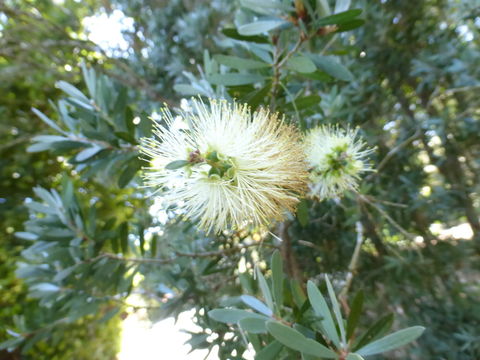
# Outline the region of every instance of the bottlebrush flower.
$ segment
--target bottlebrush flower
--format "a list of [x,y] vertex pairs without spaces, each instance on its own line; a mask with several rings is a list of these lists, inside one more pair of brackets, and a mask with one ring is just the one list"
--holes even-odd
[[310,196],[322,199],[337,197],[349,190],[357,190],[361,172],[373,170],[366,160],[367,156],[374,150],[366,148],[366,143],[362,140],[357,138],[358,130],[349,129],[345,130],[335,126],[320,126],[313,129],[306,135],[304,143],[307,160],[310,171]]
[[171,202],[183,204],[184,212],[187,217],[199,221],[199,227],[207,231],[219,232],[229,227],[240,228],[249,223],[256,225],[266,224],[272,220],[281,220],[286,210],[294,211],[299,198],[307,188],[308,175],[299,136],[297,130],[266,110],[260,110],[253,113],[247,105],[231,104],[224,100],[210,100],[210,106],[206,106],[201,100],[192,99],[192,112],[183,112],[179,115],[188,126],[185,130],[174,126],[174,118],[168,109],[164,109],[162,113],[165,125],[155,122],[154,138],[143,139],[140,149],[143,154],[150,158],[150,165],[145,175],[147,185],[164,189],[166,198]]

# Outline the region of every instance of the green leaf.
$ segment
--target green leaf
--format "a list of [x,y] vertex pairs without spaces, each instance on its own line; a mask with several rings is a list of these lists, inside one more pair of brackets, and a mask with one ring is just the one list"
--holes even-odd
[[[309,96],[299,97],[295,99],[295,105],[297,109],[298,110],[302,110],[308,108],[315,107],[319,106],[319,105],[321,101],[321,97],[318,95],[307,95]],[[290,111],[294,110],[293,101],[290,103],[286,104],[285,109]]]
[[363,291],[359,291],[355,296],[352,303],[347,321],[347,339],[350,339],[353,335],[358,323],[361,313],[363,307],[364,295]]
[[43,121],[52,128],[59,132],[63,134],[66,134],[55,122],[50,119],[44,114],[35,108],[30,109]]
[[294,301],[296,306],[300,309],[301,309],[307,299],[303,290],[299,282],[295,279],[291,279],[290,282],[290,286],[293,298]]
[[136,174],[140,169],[142,165],[142,162],[138,159],[134,158],[136,159],[131,160],[121,173],[118,179],[117,183],[120,188],[122,188],[129,184],[129,183]]
[[87,86],[89,93],[92,98],[95,98],[96,82],[96,74],[94,69],[92,68],[87,68],[87,67],[84,61],[81,62],[81,67],[84,80]]
[[208,77],[208,81],[215,85],[234,86],[245,85],[261,81],[265,78],[260,75],[247,73],[243,74],[239,73],[227,73],[225,74],[214,74]]
[[294,71],[296,71],[300,73],[311,73],[316,71],[317,69],[315,64],[312,60],[305,56],[298,55],[289,59],[286,64],[286,67]]
[[266,320],[264,319],[252,318],[246,318],[239,321],[239,324],[242,329],[250,333],[258,334],[261,333],[266,333]]
[[96,146],[92,146],[94,147],[89,147],[79,152],[75,157],[75,161],[78,162],[82,162],[94,156],[102,150],[103,150],[103,148]]
[[269,39],[267,37],[263,36],[246,36],[242,35],[234,28],[226,28],[222,30],[223,34],[228,37],[237,40],[265,44],[269,43]]
[[275,340],[269,344],[260,351],[256,353],[255,358],[255,360],[275,360],[282,349],[283,345],[279,342]]
[[268,320],[269,318],[259,314],[250,311],[231,308],[233,309],[214,309],[208,312],[209,317],[219,322],[235,324],[244,319],[249,318],[253,318],[265,320]]
[[189,161],[185,160],[176,160],[169,163],[165,166],[165,169],[171,170],[175,170],[184,167],[189,164]]
[[272,310],[265,305],[264,303],[252,296],[248,295],[244,295],[240,296],[240,298],[245,304],[249,306],[253,309],[269,317],[271,317],[273,314]]
[[332,79],[332,77],[324,71],[318,70],[312,73],[302,73],[301,75],[309,79],[325,82],[333,80]]
[[18,238],[30,241],[34,241],[38,239],[39,236],[36,234],[28,232],[15,232],[14,235]]
[[128,237],[129,233],[128,232],[128,222],[124,222],[119,226],[119,231],[120,245],[122,253],[125,254],[129,252],[129,248]]
[[245,70],[254,69],[258,69],[271,67],[272,65],[264,62],[250,59],[244,59],[239,57],[226,55],[214,55],[214,59],[219,63],[228,66],[232,68]]
[[150,249],[150,253],[152,257],[156,257],[157,256],[158,238],[157,236],[153,235],[152,240],[151,238]]
[[271,15],[277,13],[279,10],[287,13],[294,10],[294,9],[283,1],[273,0],[260,0],[262,1],[254,0],[241,0],[240,2],[242,6],[258,13],[266,15]]
[[281,255],[279,251],[277,249],[272,255],[271,261],[272,279],[273,296],[275,300],[275,304],[277,305],[277,312],[283,304],[283,286],[284,282],[283,263]]
[[367,345],[356,351],[359,355],[366,356],[377,354],[389,351],[405,345],[415,340],[423,334],[425,328],[421,326],[415,326],[413,327],[407,328],[386,336]]
[[249,93],[241,99],[242,102],[247,103],[251,106],[253,111],[261,104],[264,102],[264,98],[269,94],[271,87],[271,82],[268,82],[265,86],[255,91]]
[[327,283],[327,288],[332,305],[334,313],[336,318],[342,341],[342,344],[345,345],[346,343],[346,334],[343,319],[341,313],[340,307],[336,297],[336,295],[329,279],[327,275],[325,275],[326,285]]
[[25,340],[22,336],[18,337],[12,338],[0,343],[0,351],[4,350],[13,349],[17,347],[19,345]]
[[267,282],[264,277],[262,273],[258,267],[256,267],[256,273],[258,278],[259,286],[261,290],[268,307],[273,311],[274,311],[274,305],[271,292]]
[[266,323],[267,329],[272,336],[281,343],[290,348],[306,354],[313,355],[319,357],[336,359],[337,357],[336,353],[312,339],[306,337],[296,330],[292,328],[277,322],[270,321]]
[[291,24],[284,20],[278,19],[276,20],[262,20],[252,23],[241,25],[238,29],[238,33],[245,36],[257,35],[276,29],[281,26]]
[[31,141],[38,142],[52,143],[54,142],[67,141],[70,139],[68,138],[63,136],[53,135],[37,135],[39,136],[34,136]]
[[263,348],[263,345],[258,335],[250,332],[247,332],[246,336],[248,340],[252,346],[255,351],[256,352],[261,351],[259,350]]
[[352,348],[354,351],[362,347],[376,339],[377,339],[387,333],[391,327],[393,323],[394,318],[393,314],[388,314],[375,322],[367,331],[362,337],[360,337]]
[[332,56],[326,56],[314,55],[310,57],[318,67],[326,73],[338,79],[346,81],[350,81],[354,79],[353,75],[346,67],[341,64]]
[[297,217],[302,227],[304,227],[308,224],[309,220],[308,205],[306,199],[302,199],[299,203],[297,207]]
[[78,265],[75,265],[68,267],[60,271],[54,276],[53,281],[58,282],[62,281],[63,280],[67,277],[72,274],[72,272],[76,270],[77,266]]
[[325,16],[329,16],[331,14],[331,10],[329,5],[328,0],[317,0],[317,10],[319,15],[323,17]]
[[201,95],[205,96],[209,96],[209,93],[199,86],[198,85],[192,86],[194,85],[184,84],[175,84],[173,87],[175,91],[183,95],[192,96]]
[[322,318],[320,321],[323,328],[325,332],[326,337],[334,343],[338,348],[340,345],[340,341],[332,315],[325,300],[325,299],[317,287],[312,281],[308,281],[307,286],[307,291],[309,300],[312,307],[316,316]]
[[33,285],[30,288],[30,290],[37,292],[44,293],[52,293],[60,291],[60,287],[54,284],[43,282],[45,283],[41,283]]
[[339,32],[343,32],[352,30],[362,26],[365,24],[365,20],[361,19],[354,19],[347,22],[341,24],[336,31],[337,33]]
[[341,25],[341,24],[352,20],[359,16],[362,12],[362,10],[360,9],[351,9],[353,10],[349,10],[332,15],[319,19],[315,24],[316,27],[319,27],[329,25]]
[[111,241],[111,243],[112,249],[114,253],[118,253],[120,250],[120,242],[118,236],[112,236]]
[[74,86],[64,81],[57,81],[56,86],[70,96],[83,102],[89,103],[89,99],[79,90]]

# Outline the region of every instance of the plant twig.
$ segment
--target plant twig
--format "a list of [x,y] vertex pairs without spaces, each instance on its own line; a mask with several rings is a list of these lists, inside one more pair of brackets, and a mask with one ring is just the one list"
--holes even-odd
[[278,224],[276,233],[278,238],[282,241],[280,250],[282,257],[284,260],[287,273],[291,278],[298,280],[300,284],[304,283],[301,269],[296,256],[293,250],[292,245],[292,241],[288,231],[290,224],[287,220]]
[[174,251],[175,256],[168,258],[130,258],[115,254],[111,253],[102,253],[95,257],[87,260],[85,262],[91,263],[103,258],[106,258],[120,261],[136,263],[143,264],[168,264],[175,263],[178,259],[182,257],[195,258],[206,258],[211,257],[224,256],[239,252],[244,249],[258,246],[277,247],[271,244],[257,243],[247,244],[236,246],[231,248],[212,251],[190,253],[188,252]]
[[356,232],[357,234],[356,243],[352,257],[349,264],[345,284],[342,289],[339,295],[339,299],[347,313],[349,310],[346,298],[349,290],[351,286],[354,276],[356,273],[362,245],[364,240],[363,231],[363,226],[361,222],[357,220],[356,225]]
[[363,195],[359,194],[360,199],[362,200],[376,209],[381,215],[385,217],[385,219],[401,233],[411,240],[414,240],[415,236],[415,235],[409,232],[405,229],[392,218],[386,211]]
[[380,173],[380,172],[391,159],[395,154],[396,154],[402,149],[421,136],[422,132],[420,128],[419,127],[414,134],[406,139],[389,151],[381,161],[376,168],[374,172],[373,172],[365,178],[365,182],[369,180],[375,176]]

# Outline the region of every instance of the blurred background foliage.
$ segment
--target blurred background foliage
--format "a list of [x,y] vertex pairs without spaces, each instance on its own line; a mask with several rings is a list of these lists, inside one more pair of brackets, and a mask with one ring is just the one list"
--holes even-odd
[[[389,311],[396,315],[393,328],[419,324],[428,328],[415,347],[389,354],[385,359],[478,359],[480,355],[480,292],[478,258],[480,251],[479,193],[480,75],[480,8],[474,0],[362,1],[306,1],[194,0],[152,1],[128,0],[94,1],[6,0],[0,3],[0,275],[0,341],[8,341],[14,352],[0,352],[0,359],[104,359],[115,358],[121,317],[145,307],[153,321],[194,308],[196,323],[205,331],[191,336],[193,348],[211,348],[218,344],[220,358],[240,358],[245,346],[238,331],[231,338],[232,327],[214,321],[205,314],[242,293],[259,294],[251,273],[256,263],[264,270],[273,248],[280,248],[287,274],[301,283],[328,273],[338,291],[343,287],[357,239],[356,224],[362,224],[364,240],[350,292],[364,289],[366,310],[359,326],[364,328]],[[144,162],[137,157],[138,139],[151,133],[149,116],[156,118],[162,104],[180,108],[182,98],[194,95],[235,98],[254,106],[271,106],[304,129],[325,123],[358,126],[369,144],[378,148],[372,160],[377,172],[365,175],[359,194],[349,194],[339,201],[302,201],[299,214],[271,230],[284,241],[280,242],[264,231],[229,233],[216,237],[202,235],[174,209],[153,198],[150,190],[141,188],[140,170]],[[91,18],[115,18],[123,24],[123,43],[104,46],[86,31]],[[334,18],[327,17],[350,8],[363,10]]]

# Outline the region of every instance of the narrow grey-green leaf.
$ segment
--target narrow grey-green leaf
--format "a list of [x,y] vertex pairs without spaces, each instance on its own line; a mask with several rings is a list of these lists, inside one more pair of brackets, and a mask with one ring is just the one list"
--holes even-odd
[[29,146],[26,150],[27,152],[32,153],[44,151],[49,150],[52,148],[52,143],[40,142],[39,143],[35,143]]
[[95,93],[96,87],[95,85],[96,81],[96,77],[95,70],[92,68],[87,68],[86,64],[82,60],[81,65],[81,66],[83,77],[89,91],[91,97],[95,99]]
[[264,15],[270,15],[278,13],[278,11],[282,11],[283,13],[287,13],[294,10],[288,3],[282,1],[272,0],[260,0],[262,1],[254,0],[241,0],[240,2],[242,6]]
[[129,162],[120,175],[117,182],[118,186],[121,188],[125,187],[132,179],[140,169],[142,165],[142,162],[138,159],[133,159],[133,160]]
[[273,311],[274,311],[274,305],[271,292],[268,284],[262,273],[258,267],[256,267],[256,271],[260,288],[261,290],[268,307]]
[[94,156],[103,149],[100,147],[95,146],[93,147],[89,147],[81,151],[76,155],[75,160],[75,161],[80,162],[82,162]]
[[286,64],[287,68],[300,73],[311,73],[317,70],[315,63],[312,60],[305,56],[294,56],[288,60]]
[[121,250],[123,254],[127,254],[129,251],[129,243],[128,234],[129,236],[128,227],[128,222],[123,222],[119,227],[119,234],[120,244]]
[[187,84],[175,84],[173,87],[175,91],[183,95],[194,96],[201,94],[200,95],[208,96],[209,94],[203,89],[198,86],[195,87],[191,85]]
[[237,30],[233,28],[226,28],[222,30],[223,34],[228,37],[237,40],[250,42],[268,44],[269,42],[268,38],[264,36],[246,36],[239,34]]
[[55,122],[50,119],[44,114],[40,111],[35,108],[32,108],[32,111],[43,121],[52,128],[61,133],[66,134]]
[[37,142],[44,142],[49,143],[61,141],[67,141],[70,139],[68,138],[63,136],[55,135],[37,135],[39,136],[34,136],[32,139],[32,141]]
[[329,16],[331,14],[331,10],[329,6],[328,0],[317,0],[317,8],[318,12],[321,17]]
[[239,321],[239,324],[242,329],[250,333],[258,334],[262,333],[266,333],[266,319],[252,318],[246,318]]
[[13,349],[20,345],[25,339],[21,336],[15,338],[11,338],[5,341],[0,343],[0,351],[5,350]]
[[265,347],[260,351],[256,353],[255,358],[255,360],[273,360],[277,359],[277,356],[283,348],[284,346],[279,342],[275,340]]
[[55,85],[67,94],[72,97],[83,101],[84,102],[89,103],[89,99],[79,90],[74,86],[64,81],[58,81]]
[[407,328],[386,336],[367,345],[355,352],[359,354],[359,355],[366,356],[377,354],[389,351],[397,348],[407,344],[415,340],[423,334],[425,328],[421,326],[415,326],[413,327]]
[[318,357],[331,358],[333,359],[337,357],[336,353],[314,340],[306,337],[296,330],[292,328],[277,322],[269,321],[266,326],[269,332],[274,338],[286,346],[290,348],[306,354],[313,355]]
[[359,291],[355,296],[352,303],[350,307],[350,312],[347,321],[347,339],[350,339],[353,335],[359,320],[363,306],[363,304],[364,296],[363,291]]
[[232,68],[244,70],[256,69],[267,68],[272,66],[272,65],[264,62],[250,59],[246,59],[235,56],[223,55],[214,55],[214,59],[219,63],[227,66]]
[[282,258],[280,253],[277,249],[272,255],[271,261],[272,279],[273,295],[275,302],[277,306],[277,310],[282,307],[283,303],[283,286],[284,280],[283,267],[283,263]]
[[272,310],[265,305],[264,303],[252,296],[248,295],[244,295],[240,296],[240,298],[245,304],[249,306],[253,309],[267,316],[271,317],[273,314]]
[[297,217],[302,227],[304,227],[308,224],[309,220],[308,205],[306,199],[302,199],[298,205],[297,208]]
[[374,341],[382,337],[387,334],[393,324],[394,316],[393,314],[387,314],[379,319],[371,326],[368,329],[363,335],[356,340],[351,349],[356,351],[356,350],[361,348],[365,346],[369,343]]
[[318,26],[333,25],[341,25],[341,24],[352,20],[356,18],[362,13],[362,9],[351,9],[353,10],[349,10],[331,15],[320,19],[316,22],[315,21],[315,26],[320,27]]
[[264,33],[275,29],[283,25],[289,24],[287,21],[279,19],[275,20],[263,20],[252,23],[241,25],[238,29],[239,34],[247,36],[256,35]]
[[307,292],[309,300],[314,312],[317,316],[322,318],[321,323],[323,328],[326,333],[325,336],[330,340],[338,347],[340,346],[340,341],[332,315],[325,300],[323,296],[317,287],[312,281],[308,281],[307,286]]
[[333,288],[331,283],[327,275],[325,275],[326,282],[329,295],[332,305],[334,313],[336,318],[342,341],[342,344],[346,345],[346,333],[343,320],[341,313],[340,307],[336,297],[336,295]]
[[30,241],[34,241],[38,239],[38,235],[33,233],[27,232],[16,232],[14,233],[15,237],[26,240]]
[[209,317],[219,322],[237,324],[240,320],[248,318],[254,318],[259,319],[268,320],[268,318],[264,316],[250,311],[239,309],[231,308],[233,309],[214,309],[208,312]]
[[304,291],[300,285],[299,281],[295,279],[291,279],[290,282],[290,286],[293,298],[295,304],[298,308],[302,308],[306,300],[306,297]]
[[315,63],[317,67],[324,71],[326,73],[338,79],[346,81],[350,81],[354,79],[353,75],[346,67],[341,64],[332,56],[319,56],[315,55],[311,58]]
[[263,76],[255,74],[251,74],[245,73],[246,74],[238,73],[228,73],[226,74],[214,74],[208,77],[209,82],[215,85],[234,86],[245,85],[261,81],[265,78]]
[[189,164],[190,163],[186,160],[176,160],[169,163],[165,166],[165,169],[171,170],[175,170],[183,167]]

